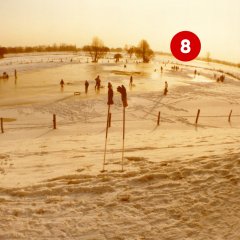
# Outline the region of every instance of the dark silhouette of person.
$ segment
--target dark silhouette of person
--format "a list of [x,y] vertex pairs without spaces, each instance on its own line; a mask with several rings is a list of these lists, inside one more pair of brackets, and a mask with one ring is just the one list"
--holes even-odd
[[17,79],[17,70],[15,68],[14,72],[15,80]]
[[197,72],[196,68],[194,71],[194,76],[196,76]]
[[165,82],[164,95],[167,95],[168,91],[168,84],[166,80]]
[[120,86],[119,87],[118,85],[117,90],[121,95],[122,103],[123,103],[123,107],[127,107],[128,105],[127,100],[127,96],[126,87],[125,89],[124,85]]
[[113,99],[113,95],[114,95],[112,87],[112,85],[109,81],[108,86],[108,100],[107,104],[109,105],[113,105],[114,104]]
[[86,79],[85,84],[85,94],[89,93],[88,92],[89,83]]
[[131,75],[129,85],[131,88],[133,84],[133,77]]
[[62,78],[60,82],[61,88],[63,88],[65,83],[64,82]]
[[99,75],[98,75],[96,79],[95,80],[96,84],[95,82],[95,90],[100,90],[101,82]]
[[9,75],[5,72],[3,72],[2,78],[5,79],[9,79]]
[[161,65],[161,74],[163,71],[163,67]]

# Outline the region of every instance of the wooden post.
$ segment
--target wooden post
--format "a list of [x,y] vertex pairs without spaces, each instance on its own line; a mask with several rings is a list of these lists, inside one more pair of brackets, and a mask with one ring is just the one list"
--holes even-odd
[[123,105],[123,138],[122,153],[122,172],[123,170],[123,166],[124,154],[125,142],[124,144],[125,138],[125,108]]
[[3,124],[3,118],[1,118],[1,133],[4,133]]
[[110,106],[111,106],[109,103],[108,107],[107,118],[106,129],[105,142],[104,157],[103,163],[103,167],[102,171],[104,172],[105,170],[104,166],[105,167],[106,154],[107,142],[108,133],[109,123],[109,118]]
[[200,109],[198,109],[197,116],[196,117],[195,124],[198,124],[198,121],[200,113]]
[[56,114],[53,114],[53,129],[56,129]]
[[109,113],[108,126],[110,129],[111,125],[111,113]]
[[232,121],[231,120],[232,110],[231,110],[228,117],[228,122]]
[[158,117],[157,124],[159,127],[160,121],[160,110],[158,113]]

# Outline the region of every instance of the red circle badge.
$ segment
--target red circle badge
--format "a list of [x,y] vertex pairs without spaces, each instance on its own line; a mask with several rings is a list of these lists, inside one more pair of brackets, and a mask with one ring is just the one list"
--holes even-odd
[[182,31],[178,33],[172,38],[170,46],[172,54],[173,54],[176,59],[183,61],[190,61],[194,59],[199,55],[201,48],[201,43],[197,35],[189,31]]

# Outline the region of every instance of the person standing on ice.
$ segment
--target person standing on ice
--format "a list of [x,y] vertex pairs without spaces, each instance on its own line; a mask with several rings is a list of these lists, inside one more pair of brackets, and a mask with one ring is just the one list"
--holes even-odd
[[85,94],[89,93],[88,92],[89,83],[86,79],[85,84]]
[[96,79],[95,77],[95,90],[99,90],[100,86],[100,82],[101,82],[99,75],[98,75]]
[[15,80],[17,79],[17,70],[15,68],[14,72]]
[[65,83],[64,82],[62,78],[60,82],[61,88],[63,88]]
[[165,82],[164,95],[167,95],[168,89],[168,84],[166,80]]
[[131,88],[133,85],[133,77],[131,75],[129,85]]

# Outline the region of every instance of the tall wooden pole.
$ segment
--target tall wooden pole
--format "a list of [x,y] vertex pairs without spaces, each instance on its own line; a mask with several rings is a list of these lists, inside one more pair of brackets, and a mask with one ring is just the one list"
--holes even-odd
[[1,118],[1,133],[4,133],[3,124],[3,118]]
[[124,156],[124,152],[125,142],[124,144],[125,140],[125,107],[123,107],[123,136],[122,151],[122,172],[123,170],[123,164]]
[[231,110],[228,117],[228,122],[232,121],[231,120],[232,110]]
[[106,128],[105,143],[104,155],[103,166],[103,170],[102,171],[106,170],[105,169],[104,167],[105,167],[106,154],[107,142],[108,133],[109,123],[109,118],[110,106],[112,105],[108,105],[107,119]]
[[109,111],[109,125],[108,125],[110,129],[111,125],[111,113]]
[[157,124],[159,127],[160,121],[160,110],[158,113],[158,117]]
[[53,114],[53,129],[56,129],[56,114]]
[[199,115],[200,113],[200,109],[198,109],[197,116],[196,117],[195,124],[198,124]]

